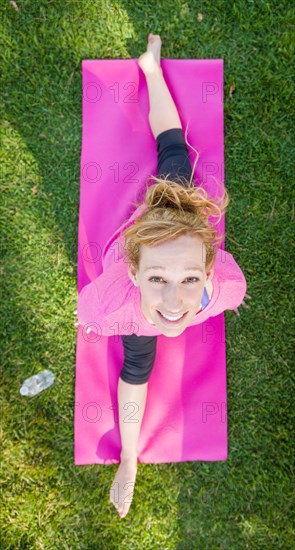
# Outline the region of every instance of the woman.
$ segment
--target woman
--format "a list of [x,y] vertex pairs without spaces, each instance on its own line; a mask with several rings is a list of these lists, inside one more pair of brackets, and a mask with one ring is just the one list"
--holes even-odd
[[[192,180],[192,170],[178,112],[165,82],[160,64],[161,39],[159,35],[149,34],[147,51],[139,57],[138,63],[146,78],[150,103],[149,122],[157,144],[158,158],[158,177],[150,177],[157,182],[147,190],[144,202],[124,225],[110,238],[103,251],[103,263],[104,271],[99,277],[83,288],[79,296],[78,319],[82,325],[98,318],[102,335],[114,335],[114,326],[118,325],[124,347],[124,363],[118,383],[118,398],[119,422],[122,448],[120,457],[121,461],[110,490],[110,500],[117,509],[120,517],[125,517],[129,510],[134,489],[137,470],[137,445],[146,402],[148,382],[155,361],[157,334],[163,334],[170,338],[180,335],[185,329],[227,309],[234,309],[237,313],[237,306],[244,302],[246,282],[242,272],[231,255],[227,254],[226,261],[221,261],[219,246],[223,236],[216,237],[216,232],[208,220],[209,216],[218,217],[218,223],[229,202],[226,189],[219,202],[209,198],[204,188],[196,188]],[[112,256],[114,239],[120,235],[124,250],[114,263]],[[135,403],[137,408],[136,422],[126,422],[126,404]],[[135,332],[124,334],[124,328],[132,322]],[[219,276],[214,278],[215,269]]]

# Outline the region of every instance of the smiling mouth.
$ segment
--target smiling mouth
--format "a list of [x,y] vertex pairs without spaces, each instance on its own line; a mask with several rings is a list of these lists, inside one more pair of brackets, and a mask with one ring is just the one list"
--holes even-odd
[[175,320],[171,320],[167,319],[162,315],[160,311],[156,310],[159,315],[159,316],[161,319],[162,323],[166,324],[167,326],[170,325],[174,325],[182,323],[182,322],[186,316],[188,312],[184,313],[179,319]]

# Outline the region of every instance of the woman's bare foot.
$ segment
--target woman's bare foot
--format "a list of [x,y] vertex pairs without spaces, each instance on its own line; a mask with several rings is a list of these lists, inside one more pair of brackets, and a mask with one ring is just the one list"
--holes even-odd
[[128,512],[131,505],[135,485],[135,481],[137,472],[137,457],[133,457],[135,458],[122,459],[113,481],[112,486],[110,492],[110,502],[112,502],[117,509],[120,516],[122,518],[126,516]]
[[161,46],[162,44],[160,36],[150,33],[148,37],[147,51],[142,54],[138,59],[138,63],[145,75],[151,74],[155,72],[159,72],[159,68],[162,72],[160,65],[160,60]]

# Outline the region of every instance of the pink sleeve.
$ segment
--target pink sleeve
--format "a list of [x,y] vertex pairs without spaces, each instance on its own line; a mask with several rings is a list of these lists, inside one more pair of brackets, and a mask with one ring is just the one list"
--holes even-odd
[[216,272],[218,273],[220,288],[220,292],[218,308],[220,311],[236,309],[243,301],[247,288],[247,283],[244,274],[232,255],[227,252],[223,251],[219,254],[217,263],[215,265]]
[[223,310],[232,310],[238,308],[242,302],[244,298],[247,288],[246,279],[236,280],[230,280],[230,279],[226,281],[222,281],[221,286],[220,284],[221,290],[221,297],[223,305]]
[[83,326],[90,323],[100,323],[103,317],[101,309],[99,296],[97,287],[96,282],[97,278],[95,280],[83,287],[83,288],[78,296],[77,312],[77,316],[79,323]]

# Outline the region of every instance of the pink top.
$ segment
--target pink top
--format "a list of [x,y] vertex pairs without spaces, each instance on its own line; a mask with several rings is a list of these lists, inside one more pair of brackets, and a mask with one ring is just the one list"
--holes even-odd
[[[128,275],[127,268],[127,259],[123,257],[124,237],[119,233],[133,223],[134,218],[141,214],[147,205],[142,204],[132,215],[110,238],[103,249],[102,258],[103,271],[96,279],[84,286],[78,297],[77,313],[79,324],[88,325],[96,333],[107,336],[113,336],[117,334],[128,335],[134,333],[139,336],[153,336],[162,334],[160,330],[146,320],[141,310],[141,299],[140,288],[134,286]],[[213,291],[211,299],[204,309],[196,314],[189,326],[193,326],[202,323],[210,317],[217,316],[225,310],[237,308],[243,301],[247,288],[246,280],[242,271],[231,254],[219,248],[215,257],[212,281]]]

